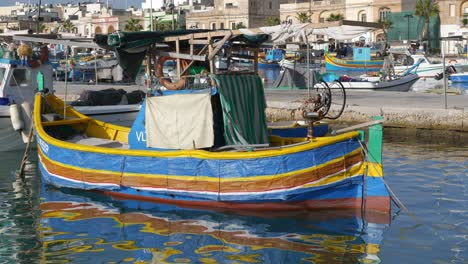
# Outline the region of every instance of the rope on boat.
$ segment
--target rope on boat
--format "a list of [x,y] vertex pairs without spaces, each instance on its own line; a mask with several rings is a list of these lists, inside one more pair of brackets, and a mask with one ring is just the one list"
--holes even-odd
[[19,170],[17,176],[22,178],[24,181],[24,173],[26,165],[26,163],[29,157],[29,153],[31,149],[31,145],[32,139],[34,132],[33,128],[34,126],[33,122],[33,118],[31,118],[30,131],[29,129],[28,140],[26,147]]
[[[384,175],[378,175],[382,177],[382,180],[388,191],[390,195],[391,199],[397,206],[398,207],[408,213],[408,214],[415,222],[419,224],[423,224],[423,222],[405,206],[392,190],[389,185],[385,180],[383,176]],[[370,156],[369,155],[366,145],[364,144],[359,140],[358,141],[362,148],[366,156],[366,158]],[[373,167],[375,171],[378,171],[374,164],[369,162],[368,161],[368,165],[370,163]],[[366,171],[367,173],[367,168]]]

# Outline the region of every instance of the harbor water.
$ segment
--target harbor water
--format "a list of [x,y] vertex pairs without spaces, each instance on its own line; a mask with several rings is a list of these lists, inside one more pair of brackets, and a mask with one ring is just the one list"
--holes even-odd
[[326,211],[292,214],[222,212],[142,202],[119,200],[92,192],[64,190],[42,185],[36,164],[35,153],[31,153],[32,161],[28,164],[25,180],[16,177],[14,172],[19,166],[23,152],[0,153],[0,263],[252,263],[468,263],[468,142],[460,142],[455,135],[448,140],[428,136],[412,136],[385,129],[384,166],[386,180],[394,192],[410,212],[400,209],[393,204],[392,217],[386,221],[363,220],[346,212],[334,212]]

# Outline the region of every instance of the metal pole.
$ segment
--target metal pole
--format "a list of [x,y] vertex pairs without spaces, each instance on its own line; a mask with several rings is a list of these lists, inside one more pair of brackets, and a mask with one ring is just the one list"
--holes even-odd
[[446,72],[445,55],[444,47],[443,43],[445,42],[441,41],[441,48],[443,64],[443,70],[444,94],[444,104],[446,110],[447,108],[447,79]]
[[308,37],[306,36],[307,48],[307,67],[308,81],[307,86],[309,98],[311,96],[310,92],[311,84],[311,80],[310,57],[310,48],[309,44]]
[[172,30],[175,30],[174,19],[174,10],[175,6],[174,5],[174,1],[172,0]]
[[37,20],[38,19],[36,27],[36,33],[39,33],[40,28],[40,24],[41,10],[41,0],[39,0],[38,12],[38,16]]
[[151,31],[155,30],[153,28],[153,10],[152,1],[154,0],[150,0],[150,31]]
[[410,17],[408,15],[407,20],[407,38],[408,42],[410,39],[409,35],[410,37],[409,28],[410,28],[409,25],[409,21]]
[[95,70],[95,84],[98,85],[98,79],[97,64],[97,51],[95,47],[94,51],[95,63],[94,62]]
[[64,111],[63,118],[65,121],[66,117],[66,102],[67,98],[68,80],[68,46],[66,46],[66,51],[65,70],[65,87],[64,104]]

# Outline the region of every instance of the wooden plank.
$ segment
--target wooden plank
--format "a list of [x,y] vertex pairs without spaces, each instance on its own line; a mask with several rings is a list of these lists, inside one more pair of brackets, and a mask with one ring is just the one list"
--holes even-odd
[[212,60],[214,57],[220,50],[223,46],[226,41],[230,38],[232,34],[230,33],[224,36],[222,40],[221,40],[216,43],[216,47],[211,52],[208,57],[209,60]]
[[[209,44],[208,40],[194,39],[190,39],[189,42],[189,44],[194,45],[205,45]],[[193,34],[189,35],[192,37],[193,37]]]
[[156,51],[156,54],[159,56],[163,56],[167,57],[191,60],[200,61],[206,61],[207,56],[205,55],[194,55],[179,53],[175,52],[161,51]]
[[[190,55],[193,55],[194,49],[194,48],[193,44],[189,42],[190,44]],[[193,40],[193,35],[191,35],[191,40]]]
[[[215,31],[199,33],[189,34],[181,36],[177,36],[181,40],[188,40],[193,36],[194,39],[198,39],[203,38],[207,39],[210,34],[211,39],[212,38],[223,37],[230,32],[233,36],[239,35],[242,34],[239,30],[218,30],[220,31]],[[173,37],[168,37],[164,38],[165,43],[166,42],[170,41],[174,41],[177,37],[171,36]],[[252,32],[257,33],[261,33],[263,32],[259,29],[250,29]]]
[[257,48],[254,52],[254,53],[253,57],[257,58],[257,59],[254,59],[254,72],[257,73],[258,73],[258,57],[259,50]]
[[368,127],[379,124],[381,124],[385,121],[380,119],[378,120],[371,121],[356,125],[341,129],[337,130],[332,132],[333,135],[345,133],[351,131]]
[[230,58],[239,58],[244,59],[255,60],[256,58],[256,57],[249,55],[236,54],[232,54],[231,53]]
[[[176,67],[177,73],[177,77],[180,78],[181,74],[181,62],[180,58],[177,58],[176,60],[177,62]],[[176,50],[177,54],[180,54],[180,42],[177,38],[176,43]]]
[[[213,57],[213,41],[210,32],[208,35],[208,39],[210,43],[209,42],[208,49],[208,57],[214,58]],[[212,60],[209,60],[210,73],[213,74],[215,74],[215,67],[214,60],[210,59]]]
[[20,41],[33,42],[40,43],[57,44],[61,44],[67,46],[75,46],[87,48],[90,48],[103,49],[100,47],[96,44],[92,42],[85,42],[69,40],[59,39],[42,38],[36,37],[27,36],[15,35],[14,37],[13,35],[13,40]]
[[[190,62],[185,69],[184,68],[181,74],[181,76],[185,74],[186,72],[190,67],[191,66],[192,66],[195,61],[194,60],[190,61]],[[201,54],[207,49],[208,45],[205,45],[198,53],[199,56]]]

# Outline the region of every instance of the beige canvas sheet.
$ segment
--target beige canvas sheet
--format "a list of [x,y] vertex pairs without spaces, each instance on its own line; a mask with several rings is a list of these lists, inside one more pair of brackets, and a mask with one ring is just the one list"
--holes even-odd
[[201,94],[183,94],[164,96],[160,96],[147,98],[145,111],[146,119],[145,125],[147,136],[147,147],[169,149],[184,149],[205,148],[213,146],[214,142],[213,121],[213,116],[210,99],[211,95],[207,93]]

